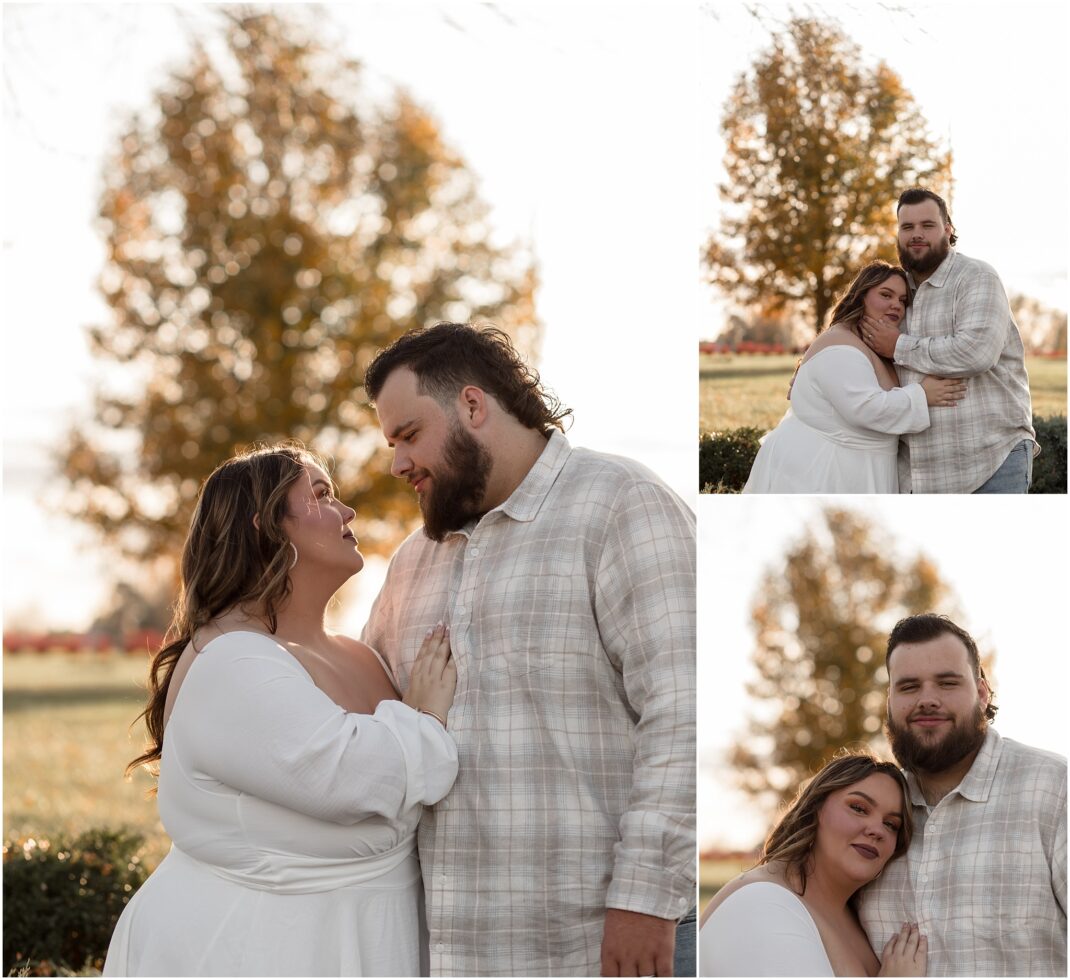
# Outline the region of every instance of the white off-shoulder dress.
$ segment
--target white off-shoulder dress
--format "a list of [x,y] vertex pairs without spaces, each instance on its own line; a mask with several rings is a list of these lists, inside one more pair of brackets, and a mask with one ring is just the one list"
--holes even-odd
[[764,437],[743,493],[898,493],[897,455],[899,435],[924,430],[931,424],[924,389],[916,383],[886,391],[881,388],[871,361],[861,350],[846,344],[833,344],[817,352],[800,366],[791,391],[790,408],[774,430]]
[[414,833],[424,805],[434,804],[449,792],[457,773],[456,745],[438,722],[396,701],[382,701],[372,716],[346,712],[321,691],[295,657],[267,635],[234,631],[211,641],[194,660],[177,696],[164,736],[158,795],[161,820],[173,843],[172,849],[124,910],[110,944],[104,974],[118,976],[412,976],[427,974],[422,889]]
[[701,927],[699,942],[699,974],[703,977],[831,977],[835,975],[815,922],[803,902],[786,888],[770,882],[755,882],[743,886],[726,898]]

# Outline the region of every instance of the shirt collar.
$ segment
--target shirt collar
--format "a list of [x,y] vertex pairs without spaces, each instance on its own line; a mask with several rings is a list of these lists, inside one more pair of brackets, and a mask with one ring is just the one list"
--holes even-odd
[[[974,802],[986,802],[993,786],[1002,750],[1000,734],[989,725],[985,739],[971,767],[958,786],[948,794],[957,793],[964,798]],[[913,772],[907,771],[905,775],[911,792],[911,801],[916,806],[928,806],[915,776]]]
[[505,501],[479,518],[474,518],[461,528],[454,530],[450,534],[470,539],[477,526],[493,514],[500,513],[515,520],[525,522],[533,520],[537,515],[549,491],[562,471],[572,449],[565,436],[555,428],[551,433],[545,448],[519,485]]
[[561,473],[572,450],[567,438],[556,427],[552,432],[543,451],[520,484],[505,501],[491,512],[498,511],[517,521],[531,521],[536,517],[551,488]]
[[[936,288],[943,287],[949,278],[956,254],[955,248],[950,248],[947,256],[925,282]],[[914,278],[912,273],[908,272],[908,284],[913,295],[919,287]]]

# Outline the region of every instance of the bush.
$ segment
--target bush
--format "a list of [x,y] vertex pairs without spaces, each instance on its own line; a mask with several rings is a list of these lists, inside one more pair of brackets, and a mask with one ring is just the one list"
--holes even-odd
[[[742,491],[759,448],[759,440],[764,433],[758,428],[746,427],[701,436],[699,448],[699,487],[703,493],[734,493]],[[1067,421],[1065,415],[1045,418],[1035,416],[1033,422],[1042,451],[1034,461],[1033,478],[1029,493],[1063,494],[1067,492]]]
[[55,975],[73,970],[101,968],[114,927],[124,907],[148,875],[139,857],[143,839],[140,834],[99,829],[86,832],[72,841],[31,839],[3,842],[3,974]]
[[1056,416],[1044,418],[1034,416],[1033,423],[1042,452],[1035,459],[1030,494],[1062,494],[1067,492],[1067,420],[1065,416]]
[[699,452],[699,486],[703,493],[732,493],[741,491],[746,482],[755,457],[759,449],[759,441],[764,433],[760,428],[744,427],[718,433],[704,434],[700,437]]

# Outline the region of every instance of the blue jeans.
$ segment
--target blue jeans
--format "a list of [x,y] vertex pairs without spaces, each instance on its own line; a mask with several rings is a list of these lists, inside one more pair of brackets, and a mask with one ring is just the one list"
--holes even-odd
[[674,954],[673,973],[674,977],[696,977],[697,905],[677,923]]
[[993,475],[973,493],[980,494],[1027,494],[1031,481],[1033,457],[1033,443],[1029,440],[1022,440],[1015,447]]

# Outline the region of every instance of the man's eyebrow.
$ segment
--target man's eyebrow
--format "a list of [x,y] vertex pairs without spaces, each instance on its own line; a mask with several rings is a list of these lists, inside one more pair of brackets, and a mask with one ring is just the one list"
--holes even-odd
[[392,431],[385,435],[389,444],[399,436],[399,434],[416,424],[416,419],[410,419],[394,427]]
[[[868,803],[876,808],[878,805],[874,799],[864,792],[856,790],[850,790],[848,794],[861,797],[867,801]],[[902,814],[898,811],[892,811],[887,815],[902,818]]]

